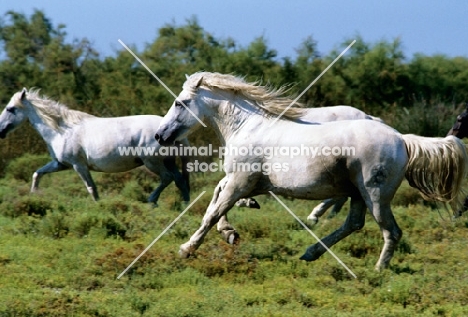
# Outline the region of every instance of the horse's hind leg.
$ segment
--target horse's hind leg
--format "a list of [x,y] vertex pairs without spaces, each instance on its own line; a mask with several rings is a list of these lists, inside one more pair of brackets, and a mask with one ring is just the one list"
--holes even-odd
[[[323,239],[322,238],[322,242],[328,247],[332,246],[355,231],[360,230],[364,226],[365,222],[366,205],[362,197],[352,197],[351,199],[350,210],[345,222],[341,227]],[[305,253],[300,259],[308,261],[313,261],[319,258],[326,250],[321,243],[316,243],[308,248]]]
[[56,160],[53,160],[37,170],[35,172],[32,177],[31,193],[32,192],[34,192],[38,190],[40,180],[42,176],[48,173],[51,173],[69,169],[70,168]]
[[[385,167],[381,165],[372,169],[369,174],[371,176],[363,185],[361,192],[373,217],[379,226],[383,235],[384,241],[384,245],[375,268],[379,270],[387,268],[397,245],[402,236],[402,231],[398,226],[391,210],[390,203],[404,176],[403,172],[390,174]],[[392,161],[392,169],[398,171],[404,167],[405,161]]]
[[85,165],[76,165],[76,163],[73,167],[74,169],[79,175],[85,184],[86,187],[88,191],[91,195],[92,197],[95,201],[99,200],[99,196],[98,193],[97,188],[93,180],[89,170]]
[[346,202],[347,201],[347,197],[341,197],[343,198],[338,198],[335,200],[335,204],[334,204],[332,209],[328,217],[328,218],[332,218],[336,216],[341,210],[343,206]]
[[402,236],[402,232],[396,222],[390,207],[390,203],[380,204],[374,203],[372,207],[372,211],[371,213],[378,224],[382,232],[384,240],[384,246],[381,252],[380,257],[375,267],[377,271],[388,267],[390,261],[393,256],[396,247],[398,243]]
[[339,211],[347,200],[347,196],[342,198],[332,198],[324,200],[312,210],[311,214],[307,217],[307,220],[311,222],[312,226],[319,222],[318,221],[321,216],[332,206],[334,206],[333,211],[335,216]]

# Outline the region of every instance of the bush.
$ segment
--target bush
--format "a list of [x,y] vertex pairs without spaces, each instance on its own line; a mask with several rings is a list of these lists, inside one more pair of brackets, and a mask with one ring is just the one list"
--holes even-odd
[[454,124],[456,119],[456,115],[463,112],[463,108],[459,106],[456,110],[455,107],[440,103],[435,103],[415,102],[412,106],[407,108],[394,106],[385,118],[387,123],[403,134],[413,134],[430,137],[445,137]]
[[146,202],[148,198],[142,187],[138,184],[138,182],[134,180],[131,180],[126,183],[121,192],[122,196],[129,199],[130,200],[137,201]]
[[9,197],[8,201],[5,201],[2,203],[3,207],[1,213],[7,216],[12,217],[17,217],[21,215],[36,216],[45,216],[48,211],[51,211],[52,205],[50,201],[40,196],[29,195],[27,196],[22,196],[13,199]]
[[22,156],[13,160],[7,165],[6,170],[6,177],[12,177],[16,179],[25,181],[26,182],[30,182],[32,178],[33,173],[38,169],[46,164],[51,161],[50,156],[46,155],[40,155],[26,154]]
[[63,213],[54,211],[55,212],[50,213],[43,219],[40,230],[40,234],[54,238],[64,238],[68,234],[70,225],[69,224],[69,219]]
[[71,227],[70,231],[79,237],[85,237],[91,233],[92,229],[101,229],[105,237],[110,237],[114,236],[125,237],[126,229],[124,225],[116,219],[113,215],[107,214],[100,214],[92,212],[85,212],[77,216]]

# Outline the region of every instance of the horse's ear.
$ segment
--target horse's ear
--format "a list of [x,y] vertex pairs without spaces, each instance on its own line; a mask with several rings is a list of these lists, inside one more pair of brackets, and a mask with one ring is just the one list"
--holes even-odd
[[[188,80],[190,76],[187,74],[185,74],[186,79]],[[468,106],[468,103],[467,104]]]
[[195,86],[196,89],[198,89],[201,85],[203,81],[203,76],[201,77],[200,78]]
[[24,100],[26,97],[27,89],[25,88],[23,88],[21,92],[21,97],[20,95],[21,100]]

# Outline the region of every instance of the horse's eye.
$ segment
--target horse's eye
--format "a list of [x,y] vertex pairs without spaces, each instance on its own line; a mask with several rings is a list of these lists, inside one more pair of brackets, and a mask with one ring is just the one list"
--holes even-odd
[[8,108],[6,108],[6,112],[7,111],[13,114],[16,114],[16,108],[12,107]]
[[176,101],[175,104],[176,107],[183,107],[183,106],[182,102],[178,101]]

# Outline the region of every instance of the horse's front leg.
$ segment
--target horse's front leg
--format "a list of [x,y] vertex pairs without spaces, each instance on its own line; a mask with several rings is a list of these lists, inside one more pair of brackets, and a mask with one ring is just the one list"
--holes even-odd
[[[227,218],[227,214],[222,215],[217,223],[217,231],[220,233],[224,240],[230,244],[234,244],[238,242],[240,237],[234,227],[229,223]],[[215,204],[220,194],[223,190],[228,181],[228,177],[224,177],[218,184],[215,189],[214,194],[212,200],[210,204]]]
[[187,203],[190,201],[190,191],[189,176],[188,172],[184,170],[188,161],[185,157],[181,157],[183,174],[180,173],[176,165],[176,157],[168,157],[163,160],[164,167],[173,175],[171,175],[177,187],[180,191],[184,202]]
[[[221,234],[225,241],[229,243],[229,244],[233,244],[237,243],[239,239],[239,235],[234,228],[228,221],[226,214],[222,215],[217,223],[217,231]],[[210,205],[216,203],[220,194],[228,181],[228,177],[226,176],[221,180],[215,188],[212,200],[211,199]]]
[[86,187],[88,191],[91,195],[92,197],[95,201],[99,200],[99,196],[97,190],[97,188],[93,180],[89,170],[87,166],[75,164],[76,165],[73,165],[74,170],[77,172],[85,184]]
[[69,169],[70,168],[56,160],[53,160],[37,170],[35,172],[32,177],[31,193],[32,192],[36,192],[38,189],[40,180],[44,174],[56,172]]
[[179,253],[181,257],[187,257],[195,251],[202,243],[204,238],[211,228],[218,222],[218,230],[228,242],[234,243],[236,240],[236,233],[234,229],[227,221],[226,214],[234,205],[237,200],[249,192],[251,187],[248,184],[248,176],[242,182],[242,177],[238,177],[235,179],[226,177],[221,180],[215,189],[213,197],[203,218],[201,226],[191,237],[189,241],[182,245],[181,245]]
[[153,204],[156,208],[158,205],[158,200],[163,190],[168,186],[169,186],[173,179],[171,174],[164,172],[159,174],[160,178],[160,183],[158,187],[151,193],[149,199],[148,197],[148,202]]

